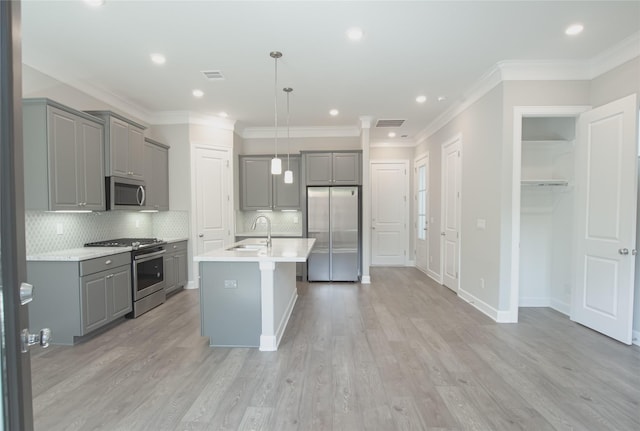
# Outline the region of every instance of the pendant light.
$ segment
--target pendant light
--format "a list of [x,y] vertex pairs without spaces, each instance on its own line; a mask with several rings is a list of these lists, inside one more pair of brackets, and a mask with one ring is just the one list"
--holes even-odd
[[275,141],[275,155],[271,162],[271,173],[274,175],[280,175],[282,172],[282,163],[280,158],[278,158],[278,150],[277,146],[278,142],[278,134],[277,111],[277,67],[278,59],[282,57],[282,53],[278,51],[274,51],[269,54],[275,61],[275,69],[274,92],[274,119]]
[[292,88],[288,87],[282,90],[287,93],[287,169],[284,174],[284,183],[289,184],[293,184],[293,173],[290,168],[290,124],[289,126],[290,120],[290,103],[289,98],[290,94],[293,90]]

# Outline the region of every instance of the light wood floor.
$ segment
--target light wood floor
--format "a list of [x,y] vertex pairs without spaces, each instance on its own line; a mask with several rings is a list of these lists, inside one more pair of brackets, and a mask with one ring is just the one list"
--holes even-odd
[[279,351],[266,353],[253,349],[210,348],[199,334],[198,291],[181,291],[166,303],[135,320],[129,320],[95,338],[74,347],[54,347],[34,354],[32,364],[36,431],[71,430],[401,430],[640,430],[640,348],[625,346],[570,321],[551,309],[522,309],[520,324],[497,324],[413,268],[373,268],[371,285],[299,283],[299,298]]

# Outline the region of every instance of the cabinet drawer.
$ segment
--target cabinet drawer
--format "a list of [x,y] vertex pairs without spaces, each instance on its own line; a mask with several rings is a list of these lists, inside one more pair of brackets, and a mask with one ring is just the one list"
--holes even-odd
[[131,256],[129,252],[125,253],[121,253],[102,257],[83,261],[80,262],[80,276],[84,276],[117,267],[130,264],[131,260]]
[[170,243],[166,245],[166,252],[168,253],[172,253],[182,251],[186,251],[187,249],[187,241],[182,241],[174,243]]

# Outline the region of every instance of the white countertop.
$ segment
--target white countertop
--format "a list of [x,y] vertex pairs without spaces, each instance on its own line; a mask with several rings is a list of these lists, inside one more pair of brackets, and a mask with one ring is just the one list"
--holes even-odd
[[107,256],[131,251],[132,247],[82,247],[80,248],[68,249],[27,256],[27,261],[80,261]]
[[[27,256],[27,261],[80,261],[107,256],[132,251],[132,247],[81,247],[79,248],[67,249],[30,255]],[[172,243],[189,240],[187,238],[161,238],[168,243]]]
[[214,250],[198,256],[193,257],[195,261],[200,262],[258,262],[262,261],[281,262],[305,262],[307,259],[315,242],[315,238],[272,238],[272,248],[261,247],[261,249],[245,250],[228,250],[238,245],[249,244],[265,244],[267,240],[254,238],[240,241],[222,249]]

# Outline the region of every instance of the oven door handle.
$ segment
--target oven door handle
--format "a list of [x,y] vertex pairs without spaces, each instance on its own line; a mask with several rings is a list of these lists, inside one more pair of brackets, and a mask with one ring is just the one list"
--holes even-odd
[[165,253],[167,251],[165,250],[161,250],[156,252],[145,254],[140,255],[134,257],[134,260],[137,261],[141,262],[145,260],[149,260],[150,259],[161,255]]

